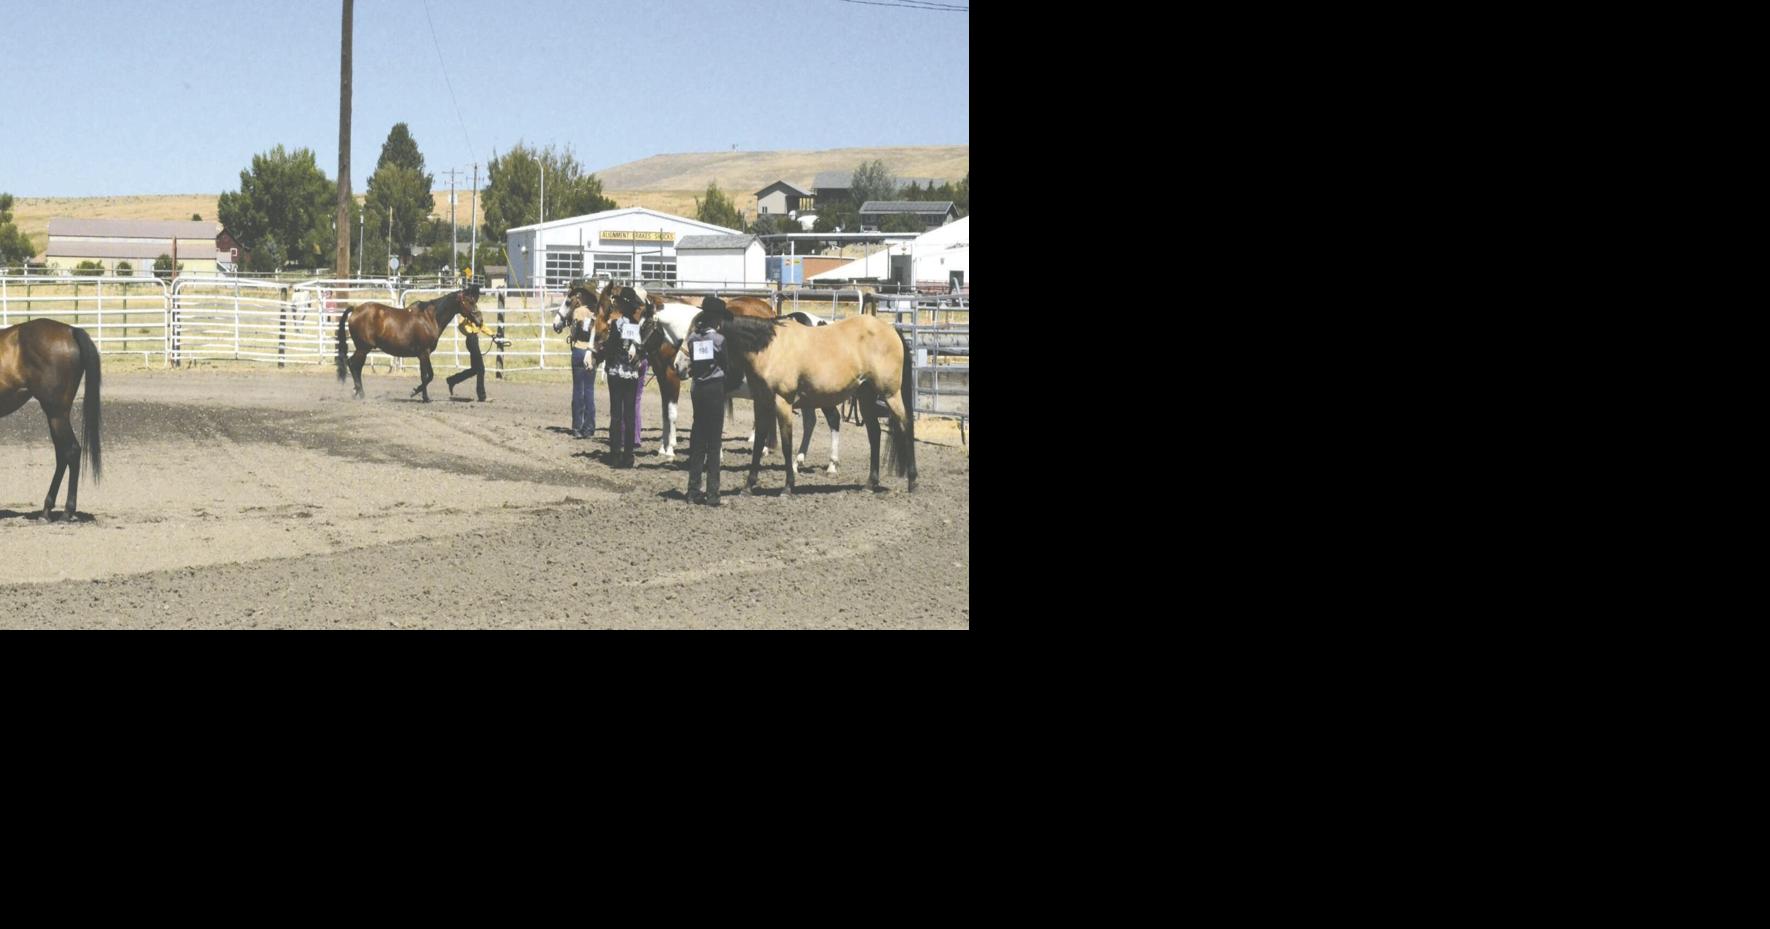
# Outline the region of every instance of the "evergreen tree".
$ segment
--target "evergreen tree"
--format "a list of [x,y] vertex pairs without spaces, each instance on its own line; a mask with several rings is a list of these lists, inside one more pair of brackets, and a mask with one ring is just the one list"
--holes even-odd
[[702,221],[727,228],[740,230],[746,227],[741,214],[732,202],[718,187],[716,181],[710,182],[704,193],[704,198],[696,198],[696,218]]
[[393,252],[400,256],[402,268],[410,267],[413,247],[417,242],[421,226],[434,208],[433,176],[425,173],[423,157],[404,123],[396,123],[384,144],[376,169],[369,179],[366,206],[370,218],[383,217],[382,232]]

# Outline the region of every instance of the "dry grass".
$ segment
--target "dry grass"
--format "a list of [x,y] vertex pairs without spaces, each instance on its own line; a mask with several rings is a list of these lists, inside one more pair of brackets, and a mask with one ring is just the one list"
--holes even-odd
[[715,181],[742,206],[761,188],[780,179],[807,188],[817,173],[825,171],[851,172],[863,162],[880,160],[892,174],[902,177],[938,177],[956,182],[969,171],[969,145],[949,146],[832,149],[828,150],[695,153],[660,155],[598,171],[606,188],[627,191],[703,191],[708,181]]
[[47,224],[51,218],[188,221],[193,213],[212,221],[217,219],[218,194],[181,194],[173,195],[114,196],[79,198],[45,198],[15,197],[13,213],[15,224],[30,240],[37,253],[41,254],[47,243]]
[[[831,149],[827,150],[694,153],[660,155],[597,171],[607,195],[622,207],[638,206],[676,215],[693,216],[696,200],[710,180],[717,183],[747,215],[754,209],[753,192],[780,179],[808,188],[816,174],[823,171],[851,172],[862,162],[880,159],[893,174],[903,177],[938,177],[956,181],[969,171],[969,145],[953,146]],[[74,198],[15,197],[14,221],[40,255],[47,244],[47,222],[52,218],[148,220],[188,220],[194,212],[207,220],[217,220],[219,194],[179,194],[175,195],[132,195]],[[473,191],[458,190],[456,202],[456,221],[465,229],[474,213]],[[448,188],[444,185],[435,191],[435,216],[446,219],[449,214]]]

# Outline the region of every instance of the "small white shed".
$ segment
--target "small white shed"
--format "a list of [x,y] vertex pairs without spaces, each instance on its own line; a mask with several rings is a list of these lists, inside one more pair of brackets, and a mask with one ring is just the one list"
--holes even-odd
[[714,287],[759,286],[767,282],[765,252],[759,238],[753,235],[690,235],[676,243],[677,272],[679,284],[684,287]]

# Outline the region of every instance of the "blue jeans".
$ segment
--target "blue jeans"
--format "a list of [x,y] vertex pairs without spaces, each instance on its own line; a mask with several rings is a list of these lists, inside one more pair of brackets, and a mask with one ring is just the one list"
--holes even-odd
[[584,362],[589,350],[573,348],[571,353],[573,374],[572,397],[572,429],[574,433],[588,435],[593,433],[596,416],[594,387],[595,371],[585,369]]

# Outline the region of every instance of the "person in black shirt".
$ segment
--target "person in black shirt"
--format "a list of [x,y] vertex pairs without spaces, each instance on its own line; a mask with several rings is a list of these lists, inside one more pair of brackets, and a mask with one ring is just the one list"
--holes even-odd
[[[720,465],[719,456],[724,419],[725,381],[729,365],[720,328],[732,316],[721,299],[709,296],[702,304],[702,312],[696,319],[694,332],[685,340],[676,360],[679,373],[685,368],[694,381],[692,391],[693,419],[690,444],[688,502],[719,506]],[[702,471],[707,475],[707,495],[700,497]]]
[[635,429],[630,425],[634,414],[639,375],[638,332],[640,328],[638,320],[640,305],[637,301],[627,301],[617,298],[617,309],[621,310],[610,319],[604,342],[604,363],[610,398],[611,413],[610,432],[610,464],[616,468],[630,468],[634,466]]

